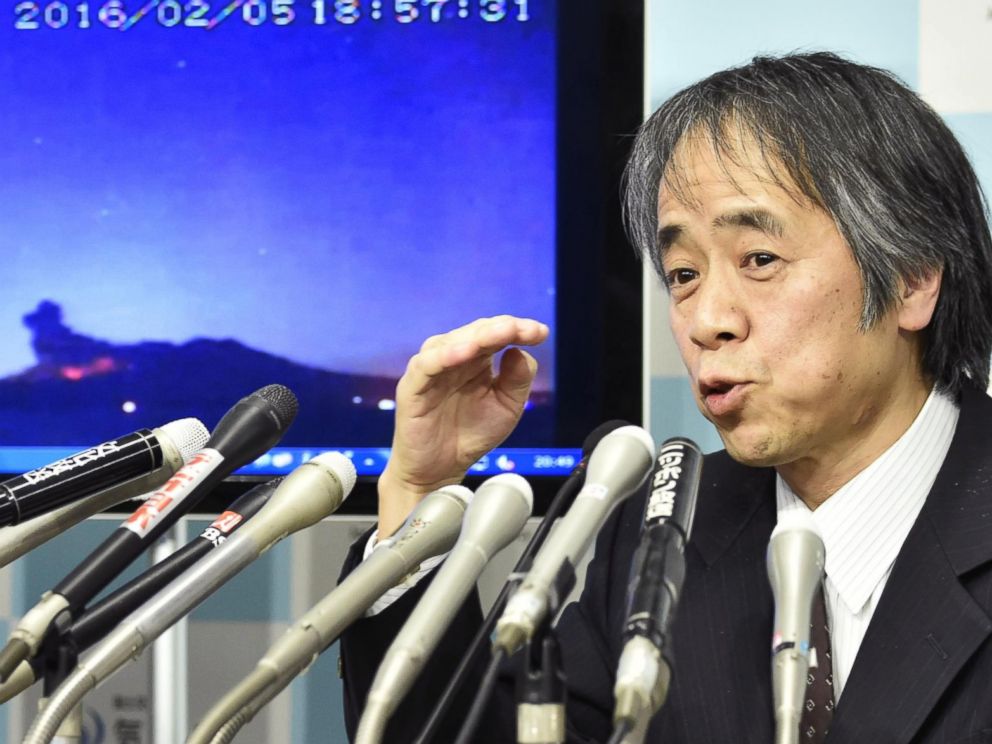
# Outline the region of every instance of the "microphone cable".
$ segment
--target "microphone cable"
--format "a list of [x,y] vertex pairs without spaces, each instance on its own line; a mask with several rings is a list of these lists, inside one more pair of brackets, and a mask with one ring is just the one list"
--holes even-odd
[[612,735],[606,744],[621,744],[627,735],[630,734],[633,729],[632,721],[628,720],[624,720],[615,726]]
[[455,744],[472,744],[472,739],[497,681],[499,669],[505,655],[505,649],[497,648],[493,653],[477,694],[456,740]]

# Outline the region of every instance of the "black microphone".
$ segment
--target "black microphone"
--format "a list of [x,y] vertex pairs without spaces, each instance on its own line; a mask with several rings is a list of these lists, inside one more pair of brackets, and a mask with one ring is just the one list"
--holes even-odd
[[0,532],[0,566],[4,566],[86,518],[129,499],[146,497],[164,483],[198,451],[206,444],[210,433],[195,417],[172,422],[152,431],[162,449],[163,463],[161,467],[151,472],[72,501],[45,513],[5,527]]
[[87,608],[70,629],[71,637],[79,654],[105,637],[118,623],[208,553],[219,547],[240,527],[266,504],[283,479],[275,478],[251,489],[237,499],[192,541],[126,584]]
[[263,454],[280,440],[296,416],[298,405],[295,395],[283,385],[269,385],[242,399],[228,411],[214,429],[206,446],[183,468],[158,491],[138,508],[103,544],[96,549],[54,588],[53,592],[66,598],[73,615],[110,582],[135,558],[233,471]]
[[622,635],[624,646],[619,660],[615,686],[614,725],[632,728],[644,728],[663,703],[667,694],[671,671],[671,630],[685,574],[684,548],[691,532],[702,468],[702,455],[697,445],[688,439],[677,437],[667,440],[660,448],[651,478],[639,545],[632,562],[628,594],[628,612]]
[[296,416],[298,405],[295,395],[283,385],[269,385],[242,399],[230,409],[216,426],[206,446],[145,502],[23,617],[0,653],[0,681],[5,681],[19,663],[36,653],[43,637],[54,620],[61,615],[61,624],[69,623],[88,602],[116,577],[148,546],[190,510],[224,478],[239,467],[257,458],[278,442]]
[[[108,441],[0,483],[0,527],[10,526],[110,488],[122,485],[161,470],[161,478],[155,486],[165,481],[181,463],[182,459],[168,470],[162,447],[183,450],[183,443],[197,440],[197,433],[205,430],[197,419],[180,419],[153,430],[145,429]],[[151,490],[145,480],[141,480],[140,490],[123,496],[122,500]]]

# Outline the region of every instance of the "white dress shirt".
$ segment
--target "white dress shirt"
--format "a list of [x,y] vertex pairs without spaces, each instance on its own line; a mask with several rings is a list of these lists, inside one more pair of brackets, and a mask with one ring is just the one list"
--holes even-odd
[[[417,570],[407,576],[398,584],[387,590],[365,613],[365,617],[371,617],[377,615],[395,602],[427,575],[448,556],[448,552],[430,558],[421,563]],[[392,538],[378,542],[378,529],[374,529],[366,544],[364,550],[363,560],[367,560],[375,549],[392,544]]]
[[[823,537],[825,549],[825,569],[824,594],[831,637],[834,698],[839,700],[866,631],[897,556],[922,507],[948,451],[960,412],[955,402],[945,395],[933,391],[910,428],[877,459],[833,494],[811,514]],[[807,507],[779,475],[777,479],[777,514]]]

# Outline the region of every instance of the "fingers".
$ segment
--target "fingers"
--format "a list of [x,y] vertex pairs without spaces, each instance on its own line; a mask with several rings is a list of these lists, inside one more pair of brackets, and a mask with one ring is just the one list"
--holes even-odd
[[487,318],[482,318],[443,334],[438,334],[427,339],[421,347],[421,353],[440,348],[449,348],[462,345],[473,346],[483,352],[493,353],[508,345],[534,345],[542,342],[548,337],[548,326],[535,320],[504,315]]
[[408,391],[413,393],[430,387],[434,378],[456,368],[470,377],[477,375],[489,363],[492,356],[508,346],[527,346],[539,344],[548,337],[549,330],[546,325],[535,320],[518,318],[511,316],[498,316],[478,320],[444,334],[433,336],[425,341],[419,353],[411,358],[404,381]]
[[530,354],[520,348],[511,348],[506,351],[500,361],[500,370],[494,386],[497,391],[511,399],[514,404],[521,407],[526,401],[538,368],[538,363]]

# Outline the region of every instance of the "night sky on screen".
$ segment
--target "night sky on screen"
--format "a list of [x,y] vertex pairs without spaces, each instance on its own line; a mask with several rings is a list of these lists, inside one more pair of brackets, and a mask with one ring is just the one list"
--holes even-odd
[[[505,311],[554,322],[555,79],[554,8],[549,3],[506,3],[502,20],[485,21],[482,13],[499,14],[501,3],[422,3],[412,23],[399,22],[409,3],[361,3],[355,23],[337,21],[334,2],[282,4],[277,26],[273,6],[256,1],[247,11],[260,25],[247,23],[243,3],[212,30],[194,24],[219,15],[223,6],[167,1],[142,5],[22,4],[4,20],[0,36],[0,241],[5,281],[4,301],[0,305],[0,376],[26,368],[35,362],[21,317],[45,298],[62,305],[66,325],[85,335],[120,343],[155,340],[179,343],[196,337],[227,338],[307,365],[362,374],[398,375],[424,337],[480,316]],[[551,343],[540,352],[542,388],[552,379]]]

